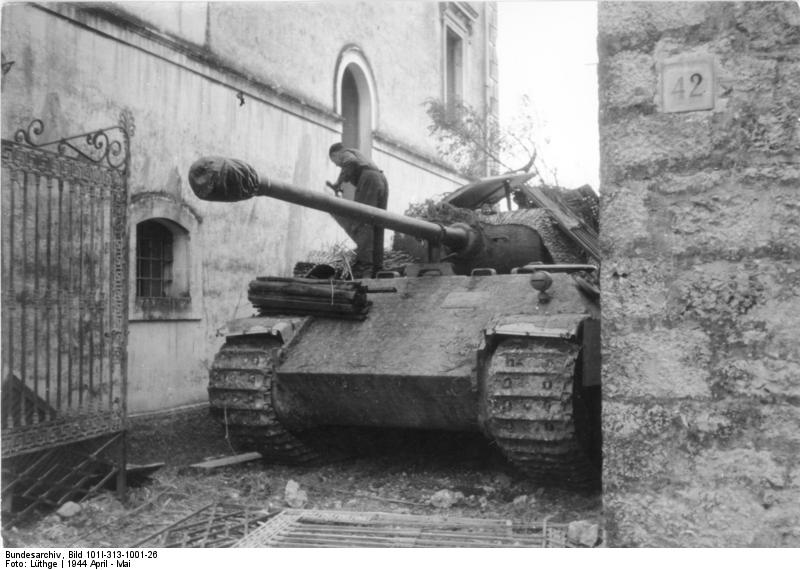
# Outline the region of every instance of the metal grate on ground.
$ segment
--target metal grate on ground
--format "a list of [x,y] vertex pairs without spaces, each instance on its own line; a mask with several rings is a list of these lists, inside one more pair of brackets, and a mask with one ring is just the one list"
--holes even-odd
[[215,548],[231,547],[277,513],[239,505],[213,503],[203,507],[169,526],[151,535],[133,546],[138,547],[182,548],[186,547]]
[[120,456],[122,432],[80,442],[76,442],[2,459],[3,528],[7,528],[34,517],[36,514],[54,510],[69,501],[79,501],[94,494],[116,478],[119,484],[120,466],[124,464]]
[[573,546],[567,542],[567,525],[542,523],[522,524],[500,519],[482,519],[369,512],[323,511],[312,510],[284,510],[244,537],[232,546],[241,548],[274,547],[334,547],[389,548],[414,547],[430,548],[435,547],[459,548],[501,547],[554,548]]

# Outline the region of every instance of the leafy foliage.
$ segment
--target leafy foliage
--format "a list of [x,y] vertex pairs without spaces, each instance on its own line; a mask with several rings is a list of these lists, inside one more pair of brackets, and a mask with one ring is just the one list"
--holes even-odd
[[442,201],[447,194],[442,195],[416,202],[410,204],[404,213],[405,215],[416,218],[431,221],[448,225],[459,222],[466,223],[472,225],[477,223],[476,214],[470,210],[457,207]]
[[[429,134],[436,137],[439,154],[467,178],[479,178],[493,172],[533,172],[542,183],[558,184],[556,172],[547,168],[540,156],[535,134],[538,123],[529,98],[524,96],[520,113],[508,128],[502,128],[496,116],[482,113],[463,101],[446,103],[438,99],[429,98],[423,102],[431,122],[428,128]],[[552,178],[546,181],[542,175],[542,170]]]

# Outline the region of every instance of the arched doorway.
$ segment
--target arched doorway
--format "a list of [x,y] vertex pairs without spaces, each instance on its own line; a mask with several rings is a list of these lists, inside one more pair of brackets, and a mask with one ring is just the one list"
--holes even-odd
[[369,65],[359,48],[351,46],[342,51],[337,66],[335,93],[336,109],[343,119],[342,140],[345,146],[356,148],[367,156],[371,156],[372,138],[372,132],[376,124],[376,113],[374,81]]

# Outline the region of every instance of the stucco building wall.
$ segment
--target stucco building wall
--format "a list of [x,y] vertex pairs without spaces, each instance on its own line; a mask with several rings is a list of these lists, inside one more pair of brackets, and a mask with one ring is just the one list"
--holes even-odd
[[[439,22],[437,4],[412,3],[380,10],[371,6],[340,3],[309,4],[295,3],[138,3],[97,6],[72,4],[8,4],[3,6],[2,51],[15,64],[3,80],[2,137],[9,138],[36,117],[43,120],[49,140],[115,125],[122,109],[130,109],[135,121],[129,182],[133,233],[144,212],[175,211],[194,228],[190,235],[191,307],[177,318],[152,319],[135,304],[135,241],[131,241],[131,317],[129,341],[129,412],[150,411],[206,400],[207,368],[223,340],[216,332],[227,320],[253,314],[246,296],[247,283],[256,275],[287,275],[307,253],[348,239],[329,215],[268,199],[231,204],[204,203],[195,197],[185,180],[190,166],[199,156],[215,154],[240,158],[272,178],[325,192],[324,181],[336,179],[337,170],[327,157],[328,146],[341,139],[342,121],[334,106],[336,58],[347,43],[359,42],[376,78],[379,121],[374,127],[373,158],[385,169],[391,186],[390,210],[402,212],[409,202],[452,190],[465,181],[432,157],[421,99],[440,96],[440,69],[433,61],[442,54],[435,31]],[[404,65],[416,68],[410,76]],[[482,69],[481,58],[473,66]]]
[[[800,215],[800,8],[796,2],[620,3],[599,4],[599,59],[603,265],[604,501],[610,544],[618,546],[800,546],[800,347]],[[713,109],[666,113],[661,88],[662,66],[679,59],[712,62],[714,98]]]

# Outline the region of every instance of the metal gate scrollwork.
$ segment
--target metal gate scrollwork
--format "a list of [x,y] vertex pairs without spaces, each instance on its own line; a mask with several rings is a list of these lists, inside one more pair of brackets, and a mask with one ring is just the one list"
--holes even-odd
[[[134,130],[133,117],[126,109],[115,126],[47,142],[38,142],[45,125],[38,119],[16,132],[13,140],[2,140],[2,375],[1,404],[4,512],[28,512],[39,506],[53,507],[89,494],[116,474],[119,488],[124,488],[124,442],[127,382],[128,208],[129,142]],[[56,462],[64,467],[56,480],[52,479]]]

